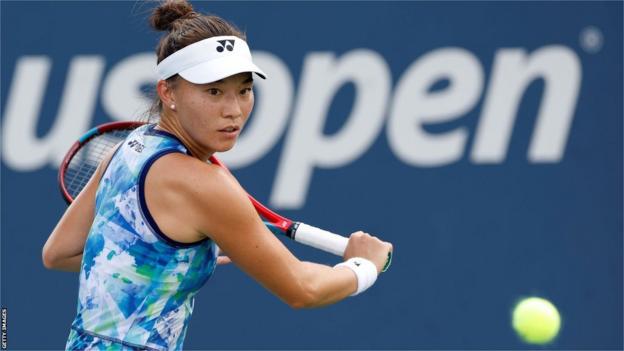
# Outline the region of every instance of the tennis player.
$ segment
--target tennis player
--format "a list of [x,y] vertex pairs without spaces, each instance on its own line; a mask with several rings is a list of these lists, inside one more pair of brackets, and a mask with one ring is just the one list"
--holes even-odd
[[374,283],[392,249],[391,245],[363,232],[356,232],[350,236],[343,262],[333,267],[298,260],[264,225],[238,182],[223,169],[206,162],[213,153],[227,151],[233,147],[254,105],[253,81],[255,77],[265,78],[263,71],[254,64],[245,36],[231,24],[221,18],[198,13],[185,1],[166,1],[154,10],[150,21],[154,28],[165,32],[156,50],[158,81],[157,85],[159,122],[139,127],[102,163],[88,184],[62,217],[44,246],[43,261],[47,268],[81,272],[77,315],[72,324],[66,350],[93,349],[162,350],[181,349],[194,304],[194,296],[214,272],[218,259],[217,244],[235,264],[292,308],[316,307],[331,304],[364,291]]

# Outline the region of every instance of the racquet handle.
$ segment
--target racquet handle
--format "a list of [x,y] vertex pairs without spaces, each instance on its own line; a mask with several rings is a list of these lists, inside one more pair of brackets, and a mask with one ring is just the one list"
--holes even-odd
[[304,223],[299,223],[299,224],[294,233],[293,238],[296,241],[305,245],[313,247],[341,257],[343,256],[348,242],[347,238],[330,232]]
[[[333,233],[307,224],[300,222],[290,237],[295,241],[324,251],[338,256],[343,257],[348,243],[348,238]],[[392,253],[390,252],[387,260],[382,270],[383,273],[388,269],[391,263]]]

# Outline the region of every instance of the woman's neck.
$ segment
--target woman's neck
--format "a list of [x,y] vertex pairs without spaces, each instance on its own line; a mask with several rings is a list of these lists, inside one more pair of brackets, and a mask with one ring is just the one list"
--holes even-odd
[[157,129],[160,129],[172,134],[182,141],[186,148],[190,151],[192,156],[201,160],[206,161],[210,158],[214,152],[203,148],[190,137],[184,130],[177,119],[178,118],[172,118],[163,113],[157,125]]

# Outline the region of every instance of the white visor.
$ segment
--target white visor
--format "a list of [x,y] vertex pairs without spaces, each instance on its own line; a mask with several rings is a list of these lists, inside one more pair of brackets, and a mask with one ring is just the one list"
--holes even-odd
[[253,72],[262,78],[266,78],[265,73],[253,63],[251,53],[246,42],[235,36],[216,36],[196,42],[177,51],[166,58],[157,65],[158,80],[164,80],[178,74],[191,83],[204,84],[217,81],[238,73]]

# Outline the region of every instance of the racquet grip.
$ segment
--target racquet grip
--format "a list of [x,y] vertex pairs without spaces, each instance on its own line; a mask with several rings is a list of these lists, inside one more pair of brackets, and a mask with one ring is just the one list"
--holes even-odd
[[294,240],[305,245],[313,247],[341,257],[343,256],[348,242],[347,238],[330,232],[304,223],[299,223],[299,224],[293,236]]
[[[348,243],[348,238],[333,233],[307,224],[299,222],[293,234],[289,235],[295,241],[305,245],[313,247],[338,256],[343,257]],[[392,260],[392,252],[389,251],[387,260],[382,270],[384,273],[389,267]]]

